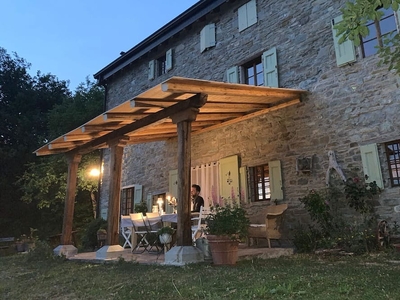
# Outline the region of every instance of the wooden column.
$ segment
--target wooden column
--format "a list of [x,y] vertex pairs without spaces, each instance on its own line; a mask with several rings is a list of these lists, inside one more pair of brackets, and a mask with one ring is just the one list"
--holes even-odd
[[122,160],[125,143],[120,140],[116,140],[109,143],[111,153],[110,158],[110,182],[109,191],[108,212],[107,221],[108,219],[107,230],[107,236],[106,245],[119,245],[119,233],[120,211],[120,194],[122,170]]
[[177,227],[177,246],[192,246],[191,227],[191,207],[190,200],[191,202],[190,192],[191,188],[190,184],[191,180],[190,176],[191,160],[191,123],[196,119],[199,109],[193,107],[171,116],[173,122],[177,124],[178,142],[178,184],[177,189],[178,197],[178,205],[177,210],[178,214]]
[[81,155],[77,154],[67,154],[68,168],[68,172],[67,183],[66,196],[64,208],[63,224],[61,240],[61,245],[72,245],[72,232],[73,222],[74,208],[76,189],[77,178],[77,174],[78,166],[81,160]]

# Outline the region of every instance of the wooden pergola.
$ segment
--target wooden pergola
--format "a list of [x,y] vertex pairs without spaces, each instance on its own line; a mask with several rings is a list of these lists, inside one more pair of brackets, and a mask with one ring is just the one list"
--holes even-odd
[[65,206],[61,244],[70,246],[72,237],[72,226],[77,170],[81,155],[102,148],[111,148],[109,203],[107,239],[106,245],[117,245],[119,241],[119,211],[123,147],[130,144],[136,144],[178,138],[178,199],[189,199],[185,201],[179,201],[178,208],[178,221],[177,242],[178,246],[187,246],[192,245],[190,223],[190,175],[191,153],[191,134],[198,134],[242,121],[260,115],[296,104],[301,101],[301,97],[306,91],[293,89],[262,87],[240,84],[236,84],[176,77],[172,77],[164,82],[107,111],[75,129],[59,137],[35,151],[38,156],[63,153],[67,155],[69,165],[68,172],[67,192]]

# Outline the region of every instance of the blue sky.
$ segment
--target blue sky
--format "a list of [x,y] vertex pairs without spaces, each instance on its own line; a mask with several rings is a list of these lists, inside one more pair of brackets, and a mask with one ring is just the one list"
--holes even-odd
[[45,74],[50,73],[62,80],[70,80],[70,88],[73,92],[78,84],[85,81],[86,76],[93,80],[92,75],[117,58],[121,51],[127,51],[197,2],[199,0],[116,0],[112,1],[96,0],[0,0],[0,46],[6,49],[10,55],[13,51],[32,64],[30,72],[34,76],[38,70]]

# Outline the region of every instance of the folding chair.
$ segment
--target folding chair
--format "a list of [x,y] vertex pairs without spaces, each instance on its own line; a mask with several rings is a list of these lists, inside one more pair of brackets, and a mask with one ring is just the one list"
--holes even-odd
[[[143,253],[148,247],[150,245],[146,237],[148,231],[146,230],[146,226],[144,222],[143,214],[141,213],[130,213],[130,218],[132,222],[134,233],[138,235],[139,241],[132,250],[132,253]],[[143,251],[139,252],[138,251],[139,247],[143,247]]]
[[131,249],[132,247],[131,238],[133,225],[130,216],[127,216],[121,215],[121,219],[120,223],[121,231],[120,231],[124,239],[124,241],[123,248],[124,248],[128,245]]
[[[147,250],[149,253],[155,246],[157,254],[160,250],[158,246],[158,238],[157,233],[159,229],[163,226],[162,219],[159,213],[146,213],[146,217],[144,218],[145,222],[145,228],[146,226],[148,240],[150,240],[149,247]],[[151,235],[151,239],[149,238]]]

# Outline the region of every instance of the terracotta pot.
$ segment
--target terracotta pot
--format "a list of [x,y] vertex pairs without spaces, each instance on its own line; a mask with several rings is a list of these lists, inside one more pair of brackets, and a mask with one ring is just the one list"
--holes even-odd
[[238,248],[239,242],[235,240],[232,240],[230,236],[225,236],[207,235],[207,238],[214,265],[235,265],[237,261],[238,257]]

